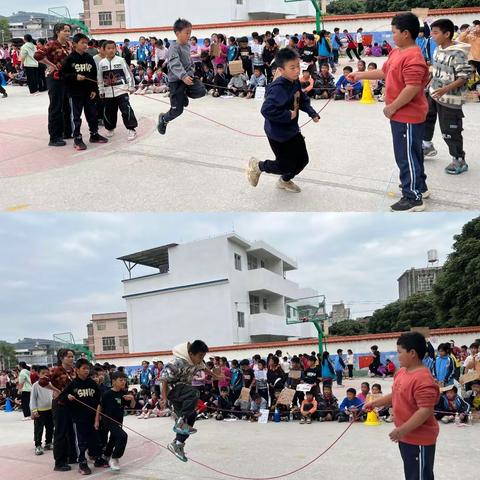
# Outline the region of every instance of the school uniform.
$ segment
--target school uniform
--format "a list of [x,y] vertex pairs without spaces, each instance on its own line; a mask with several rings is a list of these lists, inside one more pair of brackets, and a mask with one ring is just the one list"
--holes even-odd
[[[265,119],[265,131],[272,149],[275,155],[275,160],[268,160],[259,163],[259,167],[262,172],[280,175],[285,182],[290,181],[302,171],[309,162],[308,154],[304,138],[300,131],[298,122],[300,110],[305,111],[312,118],[318,117],[317,113],[311,106],[308,96],[302,92],[300,81],[292,82],[281,76],[267,87],[266,96],[261,111]],[[291,118],[291,111],[296,111],[295,119]]]

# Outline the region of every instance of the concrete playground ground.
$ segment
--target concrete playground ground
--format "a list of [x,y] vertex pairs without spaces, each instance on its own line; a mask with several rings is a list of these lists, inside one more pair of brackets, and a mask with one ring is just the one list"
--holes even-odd
[[[389,122],[383,115],[384,104],[362,105],[357,102],[331,101],[322,113],[320,124],[309,123],[303,130],[310,154],[310,164],[298,178],[302,194],[289,194],[276,188],[276,177],[264,175],[255,190],[247,183],[244,170],[251,156],[264,159],[273,157],[266,138],[245,136],[188,112],[169,125],[166,137],[160,136],[155,129],[158,114],[168,108],[168,99],[161,95],[145,96],[131,95],[131,103],[140,123],[137,141],[127,143],[125,130],[120,120],[116,136],[109,144],[89,147],[86,152],[76,153],[71,146],[55,149],[48,146],[47,122],[48,94],[29,97],[26,87],[8,87],[9,98],[0,100],[0,211],[213,211],[387,211],[399,196],[397,168],[394,161]],[[439,155],[425,162],[432,198],[425,203],[428,211],[480,210],[480,159],[477,142],[480,137],[480,104],[466,104],[465,109],[465,148],[470,171],[457,177],[445,174],[444,168],[451,160],[438,128],[434,139]],[[263,135],[263,124],[259,101],[238,98],[216,99],[210,96],[190,103],[190,110],[247,133]],[[317,111],[325,105],[325,100],[312,101]],[[84,121],[83,132],[87,138],[88,129]],[[309,119],[302,113],[300,124]]]
[[[314,422],[310,425],[285,422],[262,425],[244,421],[222,422],[210,419],[197,422],[198,432],[188,440],[186,451],[188,456],[217,469],[235,475],[259,478],[271,477],[301,480],[308,478],[327,478],[386,479],[399,480],[403,478],[402,464],[397,445],[389,441],[388,434],[394,427],[386,423],[376,427],[369,427],[359,423],[354,424],[337,443],[313,464],[289,476],[283,475],[305,465],[324,451],[340,436],[348,424]],[[225,480],[229,477],[208,470],[192,462],[182,463],[169,452],[127,429],[129,437],[126,453],[121,462],[122,470],[117,475],[106,469],[94,469],[90,478],[128,480]],[[3,480],[69,480],[80,477],[76,469],[66,473],[53,472],[52,451],[40,456],[34,456],[33,435],[33,421],[22,421],[20,412],[6,413],[0,414],[0,462]],[[435,466],[436,480],[446,480],[465,474],[475,477],[480,456],[480,421],[472,426],[440,425]],[[132,416],[126,416],[125,425],[165,446],[173,438],[171,418],[139,420]],[[392,379],[380,380],[385,394],[390,392]],[[353,386],[359,390],[362,378],[344,382],[347,387]],[[340,400],[345,395],[345,388],[334,387],[334,393]]]

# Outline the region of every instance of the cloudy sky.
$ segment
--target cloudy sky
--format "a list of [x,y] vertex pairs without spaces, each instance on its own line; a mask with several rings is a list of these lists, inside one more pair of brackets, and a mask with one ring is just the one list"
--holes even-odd
[[83,11],[83,4],[82,0],[64,0],[60,1],[42,0],[23,0],[18,4],[13,3],[3,0],[0,3],[0,15],[9,16],[20,10],[25,11],[43,13],[48,13],[48,9],[60,6],[66,6],[69,10],[72,16],[78,18],[78,14]]
[[426,266],[427,249],[437,249],[441,260],[445,259],[451,248],[453,235],[459,232],[463,224],[478,215],[473,213],[405,215],[379,214],[284,214],[47,214],[3,215],[0,219],[0,290],[2,298],[0,313],[0,338],[11,342],[24,337],[52,338],[53,333],[72,332],[78,342],[86,336],[86,326],[92,313],[125,311],[121,280],[127,276],[122,262],[115,260],[119,256],[173,242],[180,243],[234,231],[249,240],[265,240],[299,262],[299,270],[288,277],[304,286],[314,287],[327,296],[328,303],[343,300],[351,306],[354,315],[363,316],[398,297],[396,280],[406,268]]

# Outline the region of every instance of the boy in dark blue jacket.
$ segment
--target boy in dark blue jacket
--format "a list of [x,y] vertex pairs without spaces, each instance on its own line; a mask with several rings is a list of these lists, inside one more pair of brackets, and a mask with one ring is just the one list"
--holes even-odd
[[309,161],[306,145],[298,124],[299,110],[306,111],[316,124],[320,119],[318,113],[311,107],[309,98],[303,91],[299,80],[300,72],[300,61],[297,53],[288,47],[278,52],[275,60],[278,70],[279,77],[267,87],[266,97],[262,109],[262,114],[265,118],[265,131],[276,158],[275,160],[258,161],[254,157],[250,160],[247,170],[247,176],[251,185],[257,187],[262,172],[280,175],[278,187],[289,192],[299,193],[301,189],[292,180],[305,168]]

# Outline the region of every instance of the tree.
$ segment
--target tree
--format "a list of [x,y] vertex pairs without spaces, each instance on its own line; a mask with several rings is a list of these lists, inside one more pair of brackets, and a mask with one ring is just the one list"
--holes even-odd
[[12,345],[4,341],[0,341],[0,368],[6,368],[13,367],[16,363],[16,354],[15,350]]
[[437,319],[433,295],[424,293],[417,293],[401,303],[401,307],[397,321],[392,327],[392,331],[408,331],[412,327],[423,327],[436,328],[439,324],[439,320]]
[[439,319],[441,324],[447,326],[472,326],[480,324],[480,216],[464,225],[462,233],[454,237],[455,241],[452,252],[445,263],[444,267],[433,288],[434,301]]
[[357,321],[351,320],[346,320],[336,323],[329,328],[329,335],[336,336],[345,336],[358,335],[367,333],[367,329],[366,325]]
[[384,308],[376,310],[373,314],[368,325],[368,329],[370,333],[384,333],[393,331],[392,328],[397,322],[401,309],[402,301],[396,301],[385,306]]
[[330,3],[327,7],[327,14],[348,14],[365,13],[365,6],[363,1],[357,0],[337,0]]
[[1,42],[5,42],[11,39],[11,35],[9,27],[9,22],[7,18],[0,18],[0,40]]

